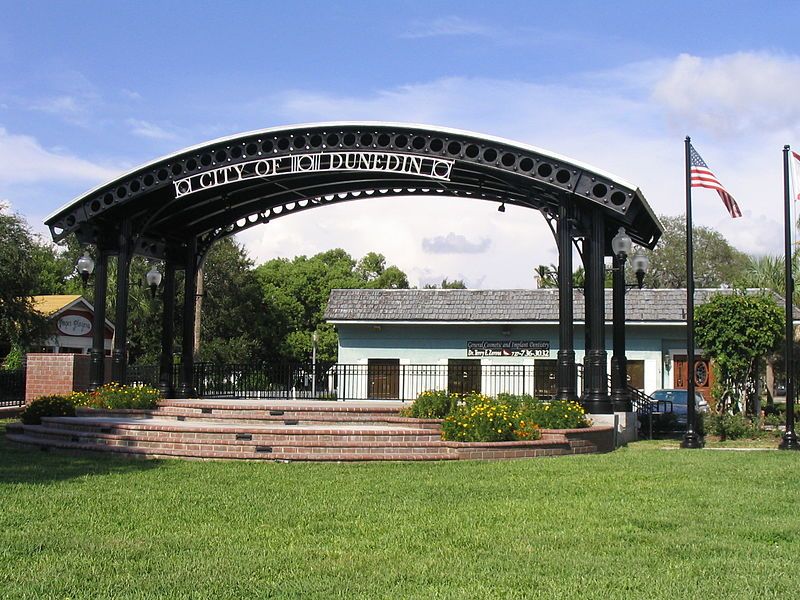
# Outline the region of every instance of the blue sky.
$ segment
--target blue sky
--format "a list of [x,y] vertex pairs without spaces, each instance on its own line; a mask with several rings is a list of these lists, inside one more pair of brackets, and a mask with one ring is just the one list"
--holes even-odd
[[[142,2],[0,2],[0,198],[39,228],[43,218],[78,194],[132,166],[202,141],[236,132],[298,122],[360,119],[420,122],[473,130],[533,144],[603,168],[639,185],[658,214],[682,213],[682,139],[688,133],[712,169],[739,201],[745,217],[732,221],[713,192],[697,192],[694,210],[699,223],[718,228],[742,250],[758,253],[781,251],[781,145],[800,142],[800,55],[797,45],[800,2],[614,2],[286,2]],[[492,204],[465,200],[382,199],[313,211],[251,230],[240,238],[256,260],[310,253],[341,245],[356,256],[375,249],[408,272],[414,285],[459,276],[475,287],[531,287],[534,266],[556,261],[554,245],[539,214],[518,209],[499,215]]]

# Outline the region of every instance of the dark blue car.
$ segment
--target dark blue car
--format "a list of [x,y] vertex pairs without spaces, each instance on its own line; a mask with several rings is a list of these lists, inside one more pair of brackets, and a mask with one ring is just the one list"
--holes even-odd
[[[684,389],[660,389],[650,394],[651,398],[656,401],[665,402],[671,402],[672,408],[672,412],[675,416],[679,424],[686,424],[688,391]],[[695,392],[695,409],[697,413],[703,413],[708,412],[709,407],[707,402],[700,393]]]

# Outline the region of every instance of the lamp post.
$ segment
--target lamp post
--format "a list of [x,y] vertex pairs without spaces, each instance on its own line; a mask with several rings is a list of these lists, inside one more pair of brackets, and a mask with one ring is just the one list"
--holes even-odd
[[625,282],[625,264],[632,249],[632,240],[627,234],[624,227],[620,227],[611,242],[613,254],[613,291],[613,353],[611,361],[611,401],[615,412],[628,412],[632,409],[630,396],[627,385],[627,359],[625,353],[625,291],[630,287],[642,288],[644,277],[649,266],[649,259],[643,252],[639,251],[633,256],[632,263],[638,283],[629,286]]
[[316,355],[318,335],[316,330],[312,334],[312,398],[316,399]]
[[157,289],[160,284],[162,280],[162,274],[158,270],[155,264],[153,264],[148,272],[146,273],[145,278],[147,284],[150,289],[151,293],[151,298],[154,299],[156,294]]

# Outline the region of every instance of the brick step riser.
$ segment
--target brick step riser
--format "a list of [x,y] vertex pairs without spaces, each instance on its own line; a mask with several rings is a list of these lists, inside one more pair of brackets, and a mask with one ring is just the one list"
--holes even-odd
[[285,460],[320,460],[327,461],[350,460],[446,460],[456,458],[456,454],[447,449],[437,448],[391,448],[377,449],[329,447],[305,448],[272,446],[272,452],[255,452],[253,448],[218,445],[166,444],[157,442],[145,443],[123,440],[97,440],[83,439],[79,441],[53,440],[30,436],[8,435],[9,442],[53,448],[134,453],[138,455],[157,457],[162,456],[176,456],[203,459]]
[[224,417],[216,417],[212,415],[177,415],[157,414],[153,418],[179,420],[187,422],[193,422],[210,424],[217,423],[248,425],[268,425],[273,424],[279,426],[285,425],[298,426],[321,426],[340,427],[373,425],[378,426],[408,426],[417,429],[425,429],[439,433],[442,427],[438,424],[427,424],[413,423],[401,421],[370,419],[361,420],[347,419],[342,420],[334,419],[312,418],[296,419],[281,417],[258,418]]
[[202,447],[207,446],[227,445],[236,448],[258,446],[309,448],[324,447],[328,448],[389,449],[405,448],[410,449],[420,449],[435,448],[441,452],[444,444],[440,439],[426,440],[373,439],[353,439],[354,436],[329,439],[307,439],[303,436],[296,439],[261,439],[255,436],[249,440],[236,439],[235,436],[219,437],[211,439],[197,438],[190,436],[166,435],[162,432],[130,432],[110,434],[84,431],[71,431],[50,429],[46,430],[26,428],[25,435],[48,440],[64,440],[73,442],[78,438],[81,442],[91,443],[90,440],[103,440],[97,443],[108,443],[115,440],[130,442],[182,444],[190,444]]
[[181,450],[193,455],[199,455],[206,451],[227,453],[231,454],[252,453],[260,455],[279,454],[363,454],[367,451],[371,454],[403,454],[426,455],[447,453],[447,449],[439,447],[371,447],[367,448],[362,446],[296,446],[279,444],[268,446],[272,450],[259,452],[255,449],[259,444],[236,445],[228,444],[205,444],[170,442],[162,440],[119,439],[99,438],[80,436],[72,436],[77,439],[54,438],[48,434],[34,437],[43,444],[66,441],[71,443],[113,447],[138,448],[153,452],[168,450]]
[[187,420],[198,421],[237,423],[252,423],[273,422],[281,424],[287,421],[296,421],[300,424],[311,424],[332,423],[338,426],[354,424],[359,425],[371,424],[384,425],[411,425],[415,428],[440,429],[440,423],[429,423],[403,418],[393,414],[377,413],[373,414],[367,413],[298,411],[286,412],[280,415],[274,415],[267,411],[227,410],[214,410],[210,413],[205,413],[198,409],[159,408],[151,411],[122,412],[110,411],[78,411],[78,416],[97,416],[139,418],[175,418],[182,417]]
[[162,407],[153,411],[154,415],[159,416],[176,415],[203,418],[238,418],[262,420],[316,420],[323,421],[332,420],[336,421],[369,422],[385,422],[392,419],[397,419],[402,417],[396,413],[372,412],[326,411],[304,410],[283,411],[279,414],[275,414],[275,411],[263,410],[223,409],[211,409],[211,412],[204,412],[200,409]]
[[237,433],[245,433],[251,435],[251,442],[269,444],[304,441],[311,442],[323,441],[360,442],[439,442],[441,437],[437,434],[404,432],[400,433],[390,432],[368,433],[327,432],[323,433],[295,431],[288,431],[279,433],[257,432],[200,432],[168,430],[167,431],[152,429],[128,427],[81,425],[56,422],[45,422],[48,429],[63,431],[65,436],[78,435],[100,435],[105,434],[132,437],[140,435],[157,435],[163,439],[173,441],[188,440],[208,442],[236,440]]

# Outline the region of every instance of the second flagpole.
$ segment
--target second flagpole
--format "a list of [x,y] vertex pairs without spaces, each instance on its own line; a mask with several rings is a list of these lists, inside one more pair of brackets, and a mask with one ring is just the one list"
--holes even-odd
[[791,199],[789,179],[789,145],[783,147],[784,195],[785,243],[785,354],[786,388],[786,427],[779,448],[796,450],[800,448],[794,428],[794,400],[795,390],[794,355],[793,298],[794,284],[792,271],[791,232],[792,223],[791,214]]

